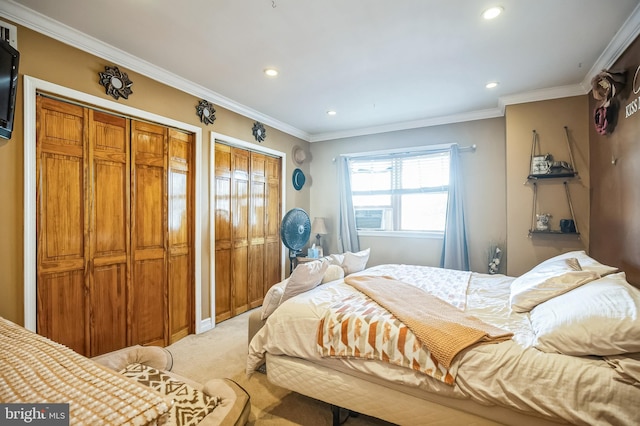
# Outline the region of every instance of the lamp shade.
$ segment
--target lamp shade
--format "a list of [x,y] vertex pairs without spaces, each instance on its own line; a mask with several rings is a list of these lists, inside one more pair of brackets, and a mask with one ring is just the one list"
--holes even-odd
[[311,229],[311,233],[321,235],[328,234],[327,227],[326,229],[325,219],[321,217],[316,217],[313,221]]

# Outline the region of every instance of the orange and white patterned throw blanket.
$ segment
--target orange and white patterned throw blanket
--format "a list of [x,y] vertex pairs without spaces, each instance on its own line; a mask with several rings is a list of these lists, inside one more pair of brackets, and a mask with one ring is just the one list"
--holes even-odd
[[450,371],[451,361],[462,350],[476,344],[501,342],[510,339],[513,334],[489,325],[415,286],[387,276],[359,276],[353,275],[345,278],[345,282],[360,291],[331,306],[321,321],[318,330],[318,350],[323,357],[349,357],[380,360],[419,371],[445,383],[452,385],[456,379]]

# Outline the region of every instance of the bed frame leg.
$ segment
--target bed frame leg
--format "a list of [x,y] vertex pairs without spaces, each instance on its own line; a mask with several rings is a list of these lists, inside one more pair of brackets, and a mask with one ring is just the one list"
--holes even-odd
[[340,407],[333,405],[331,405],[332,415],[333,420],[332,422],[333,426],[339,426],[341,425],[340,416]]
[[350,410],[348,410],[348,412],[347,417],[343,420],[340,419],[340,417],[341,407],[335,405],[331,405],[332,414],[333,422],[333,426],[339,426],[346,422],[350,417],[358,417],[359,414]]

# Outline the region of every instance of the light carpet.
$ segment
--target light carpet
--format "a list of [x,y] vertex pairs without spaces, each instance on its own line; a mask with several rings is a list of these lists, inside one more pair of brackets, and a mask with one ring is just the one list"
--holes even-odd
[[[231,378],[249,393],[252,405],[248,425],[293,425],[316,426],[332,425],[332,412],[328,404],[290,391],[270,383],[265,374],[255,373],[249,379],[245,374],[248,339],[248,322],[249,312],[217,324],[214,329],[198,335],[190,335],[167,347],[175,359],[172,371],[203,384],[212,378]],[[350,417],[344,425],[350,426],[389,426],[390,423],[371,417],[361,415],[357,417]]]

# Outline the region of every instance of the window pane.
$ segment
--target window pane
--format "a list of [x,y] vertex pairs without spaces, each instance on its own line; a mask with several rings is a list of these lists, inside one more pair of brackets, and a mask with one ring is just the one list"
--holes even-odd
[[447,192],[433,193],[411,194],[401,196],[401,230],[406,231],[444,231],[446,215],[447,198]]
[[353,203],[354,207],[391,207],[391,195],[353,195]]
[[390,161],[353,161],[351,167],[351,185],[353,191],[390,190],[392,187],[392,165]]
[[411,189],[448,186],[449,177],[449,157],[448,153],[440,153],[402,159],[401,166],[401,187],[404,189]]
[[420,151],[413,153],[392,153],[383,156],[361,157],[350,160],[352,198],[356,214],[356,223],[358,228],[364,230],[412,231],[444,231],[449,175],[449,151],[439,152]]

